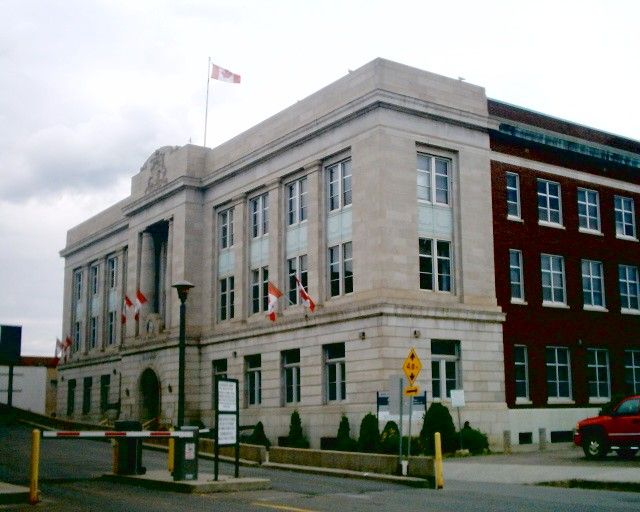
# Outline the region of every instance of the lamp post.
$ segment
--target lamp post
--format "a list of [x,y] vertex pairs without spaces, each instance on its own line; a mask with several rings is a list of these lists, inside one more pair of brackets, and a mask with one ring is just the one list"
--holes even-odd
[[187,281],[180,281],[172,285],[177,291],[180,302],[179,337],[179,358],[178,381],[178,399],[177,428],[183,427],[184,421],[184,405],[185,400],[184,393],[185,367],[185,323],[186,309],[185,302],[187,298],[189,290],[195,286]]

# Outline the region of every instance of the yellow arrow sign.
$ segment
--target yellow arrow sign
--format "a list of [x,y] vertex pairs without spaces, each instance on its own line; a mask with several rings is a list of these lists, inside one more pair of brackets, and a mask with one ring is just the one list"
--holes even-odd
[[411,348],[408,356],[405,360],[403,366],[403,370],[408,380],[412,387],[416,379],[422,368],[421,362],[414,348]]
[[407,396],[416,396],[419,394],[420,390],[418,386],[408,386],[404,388],[404,395]]

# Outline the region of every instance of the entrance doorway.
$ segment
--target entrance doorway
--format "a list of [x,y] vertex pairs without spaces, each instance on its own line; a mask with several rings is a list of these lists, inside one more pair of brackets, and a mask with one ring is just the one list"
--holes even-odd
[[160,385],[156,374],[152,369],[148,368],[141,374],[140,387],[142,400],[140,417],[143,422],[150,419],[158,417],[160,412]]

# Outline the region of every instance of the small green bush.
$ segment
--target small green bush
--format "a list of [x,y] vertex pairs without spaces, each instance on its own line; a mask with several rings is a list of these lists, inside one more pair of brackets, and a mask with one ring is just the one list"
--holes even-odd
[[358,451],[373,453],[378,452],[379,448],[379,440],[380,436],[377,417],[371,413],[368,413],[363,419],[360,426],[360,430],[358,442]]
[[388,421],[385,426],[380,436],[380,442],[381,452],[389,454],[397,454],[399,449],[399,439],[400,441],[399,429],[397,423],[393,421]]
[[302,430],[302,426],[300,416],[297,410],[294,410],[291,416],[289,431],[289,434],[287,438],[287,446],[295,448],[309,448],[309,442],[305,437]]
[[438,402],[433,402],[430,406],[425,415],[423,425],[420,434],[421,441],[426,454],[434,454],[434,441],[436,432],[440,432],[443,453],[450,453],[455,451],[458,447],[458,437],[450,412],[445,406]]
[[242,438],[242,441],[251,444],[261,445],[269,448],[271,444],[269,440],[266,436],[262,422],[258,422],[255,426],[251,434]]
[[479,430],[468,427],[461,429],[459,435],[461,448],[467,449],[472,455],[477,455],[485,453],[489,448],[488,439],[486,435]]
[[335,449],[339,451],[355,451],[357,448],[357,442],[350,435],[350,427],[348,418],[344,415],[342,415],[338,430],[337,436],[336,447]]

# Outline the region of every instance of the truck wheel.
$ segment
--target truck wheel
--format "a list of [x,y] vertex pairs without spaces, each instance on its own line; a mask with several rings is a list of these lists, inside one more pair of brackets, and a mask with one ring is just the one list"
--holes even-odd
[[599,459],[603,458],[606,454],[608,450],[606,446],[602,435],[598,433],[586,433],[583,444],[583,450],[587,459]]
[[629,460],[634,458],[636,454],[637,450],[632,448],[624,448],[619,450],[618,449],[617,455],[621,458]]

